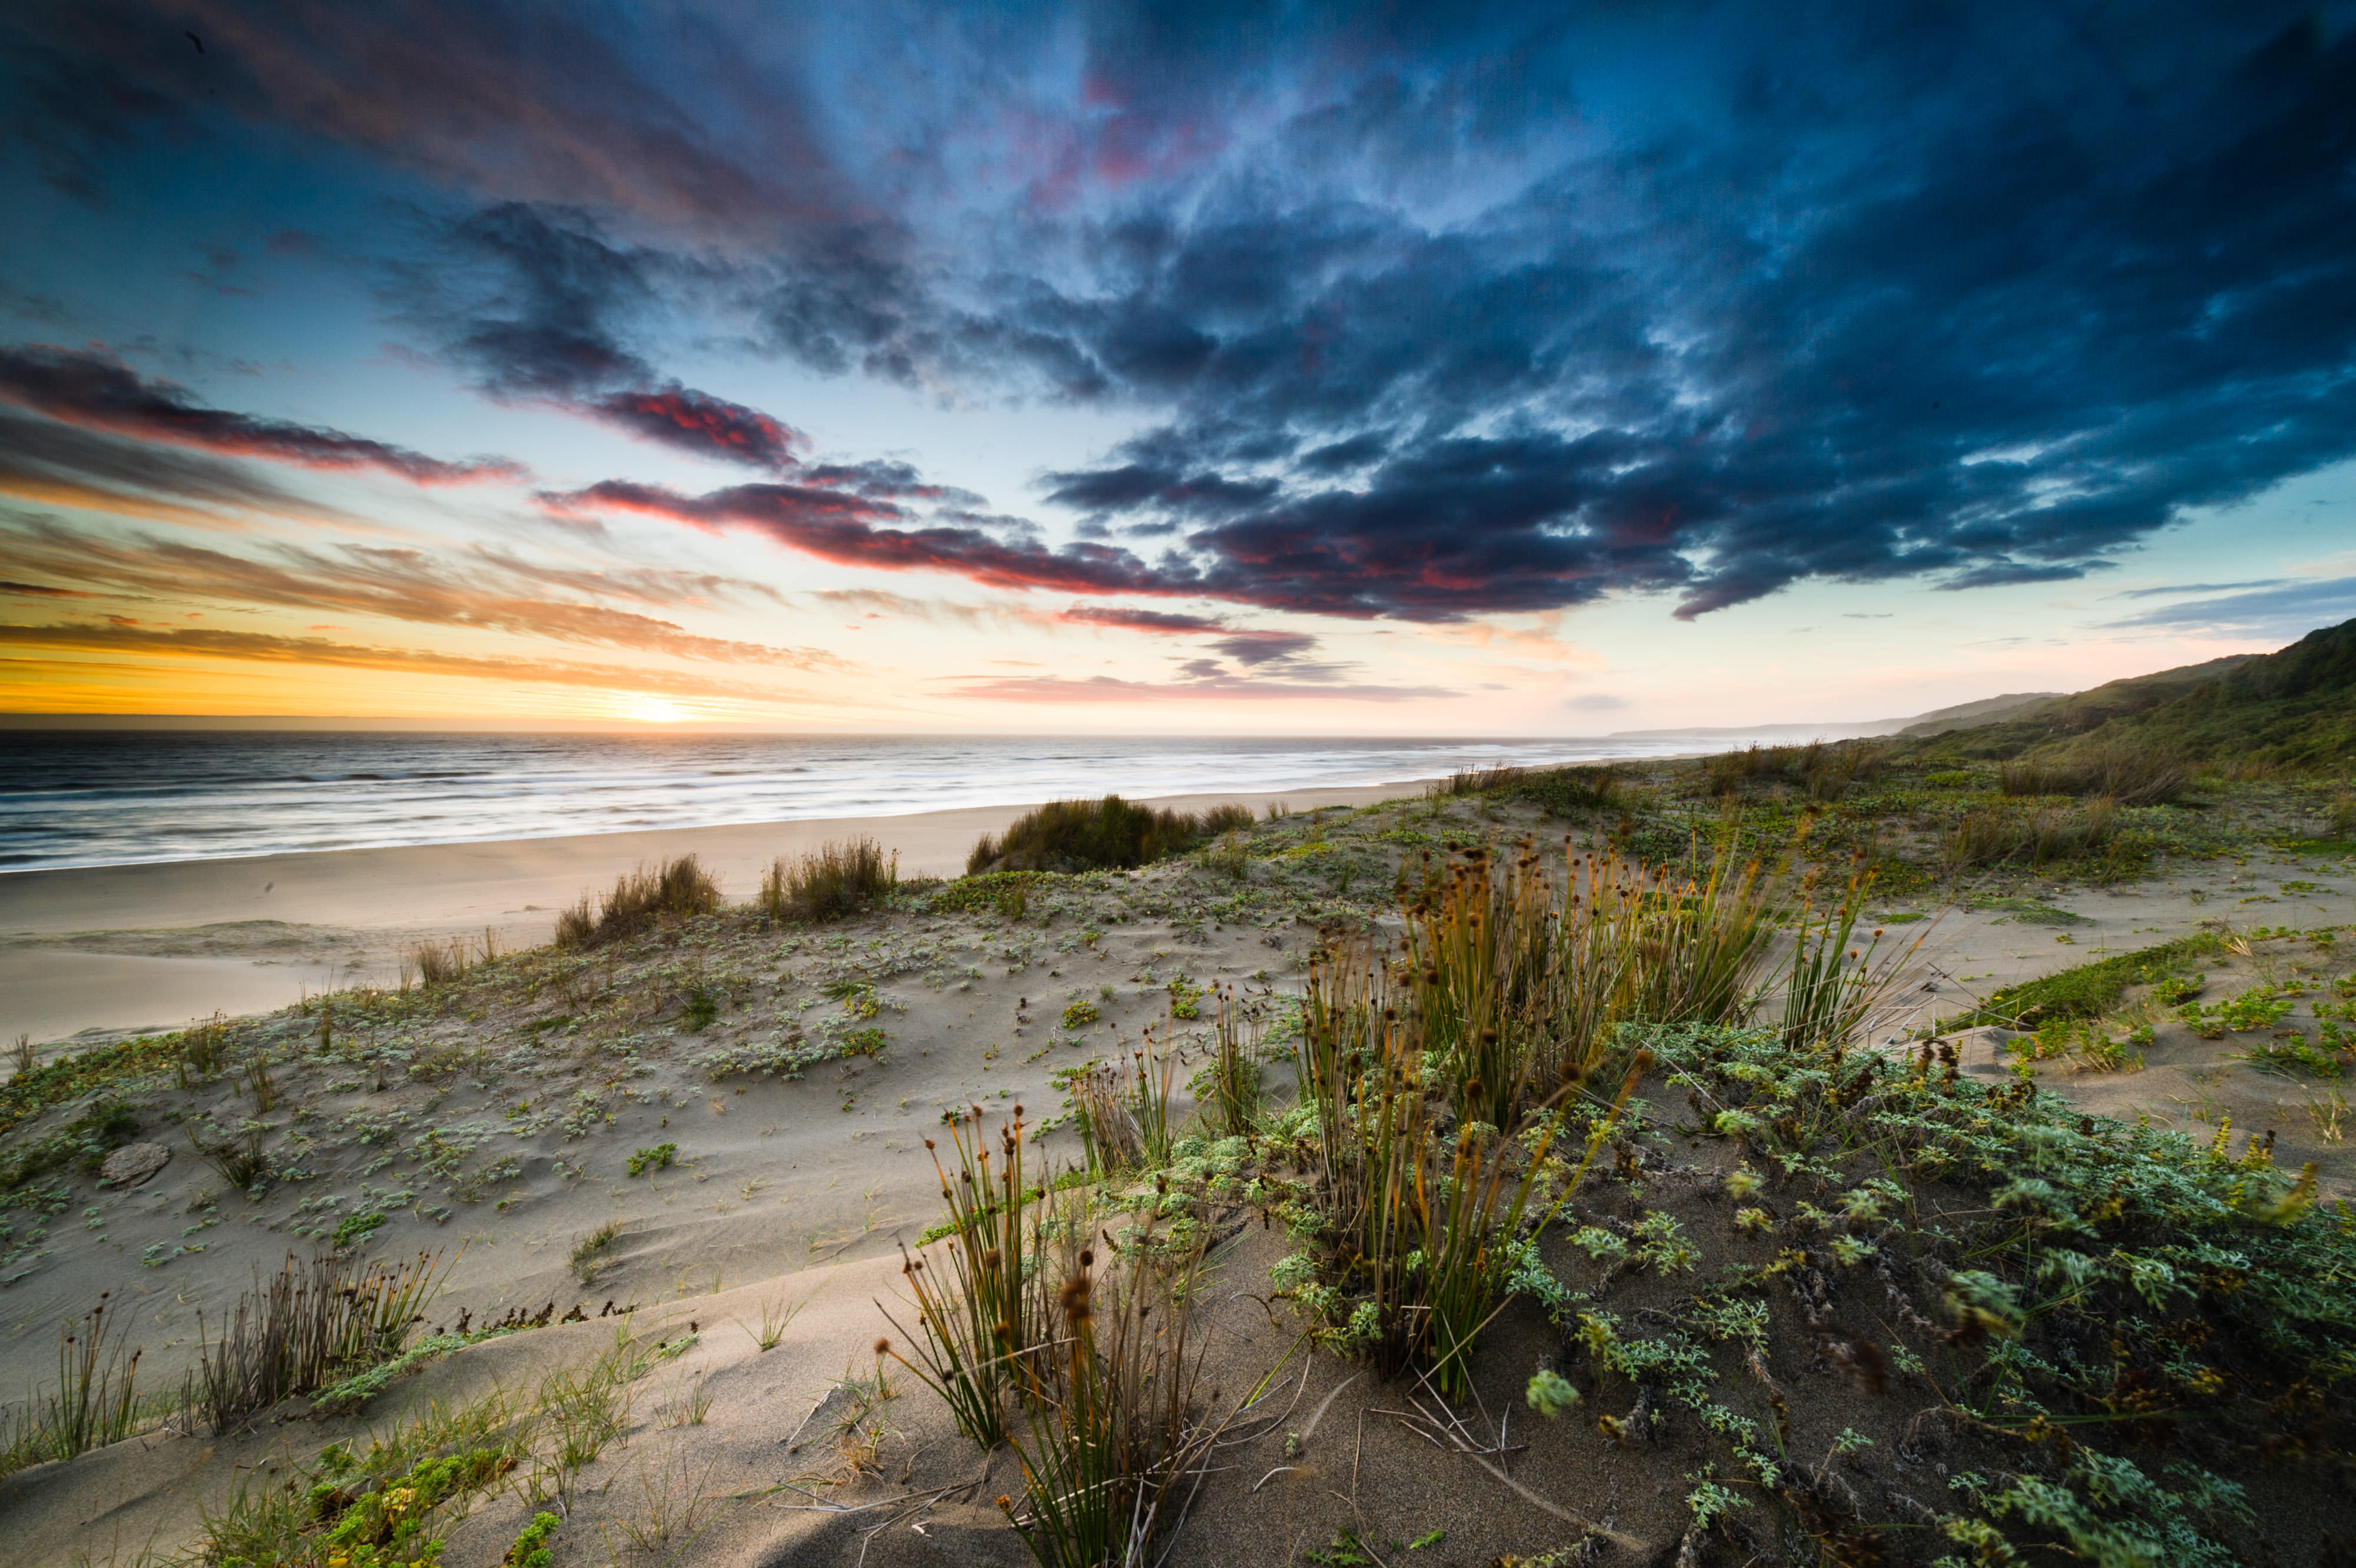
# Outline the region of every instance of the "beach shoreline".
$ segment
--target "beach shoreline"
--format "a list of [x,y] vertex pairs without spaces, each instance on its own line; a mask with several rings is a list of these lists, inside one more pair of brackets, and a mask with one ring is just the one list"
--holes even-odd
[[[393,981],[402,950],[423,941],[490,937],[504,950],[547,942],[558,911],[639,865],[697,854],[733,902],[749,899],[772,860],[863,834],[897,854],[902,876],[958,876],[977,837],[1001,831],[1036,801],[898,815],[819,818],[550,837],[474,841],[0,873],[0,1036],[52,1044],[176,1028],[219,1011],[233,1016],[262,1013],[337,986]],[[1140,797],[1145,803],[1187,811],[1232,801],[1253,809],[1361,806],[1419,793],[1429,780],[1407,779],[1376,785]]]

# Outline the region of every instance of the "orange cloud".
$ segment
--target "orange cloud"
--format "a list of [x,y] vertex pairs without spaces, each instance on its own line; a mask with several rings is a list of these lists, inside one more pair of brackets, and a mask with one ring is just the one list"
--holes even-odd
[[451,676],[538,685],[590,686],[619,691],[758,701],[810,700],[809,694],[659,668],[460,654],[337,643],[325,639],[209,628],[152,630],[119,626],[52,624],[41,626],[0,626],[0,645],[59,651],[88,651],[119,656],[142,654],[171,660],[223,660],[273,665],[337,667]]

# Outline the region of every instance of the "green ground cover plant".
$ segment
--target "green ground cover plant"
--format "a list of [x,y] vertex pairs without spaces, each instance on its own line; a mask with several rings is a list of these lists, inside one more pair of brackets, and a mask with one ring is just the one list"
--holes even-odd
[[1963,1029],[1989,1025],[2030,1029],[2050,1019],[2092,1019],[2111,1011],[2132,983],[2166,981],[2172,972],[2222,950],[2222,939],[2211,931],[2097,960],[1990,993],[1979,1006],[1942,1023],[1944,1028]]

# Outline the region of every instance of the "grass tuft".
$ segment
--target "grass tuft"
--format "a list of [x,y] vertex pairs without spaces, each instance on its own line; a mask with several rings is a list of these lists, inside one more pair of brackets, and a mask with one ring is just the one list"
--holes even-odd
[[2147,806],[2173,801],[2190,786],[2192,769],[2171,749],[2119,737],[2005,763],[1999,767],[1998,784],[2003,794],[2013,797],[2066,795],[2105,799],[2123,806]]
[[199,1359],[193,1396],[217,1432],[225,1432],[289,1395],[327,1386],[348,1375],[400,1355],[438,1283],[437,1258],[425,1253],[399,1265],[374,1262],[359,1272],[340,1257],[327,1253],[303,1264],[290,1252],[279,1273],[265,1282],[256,1269],[253,1286],[224,1317],[218,1342],[209,1337],[199,1312]]
[[830,843],[795,861],[779,856],[764,875],[759,898],[760,908],[771,919],[824,923],[841,919],[880,907],[887,901],[898,882],[896,852],[888,856],[874,840],[863,836],[842,843]]
[[134,1393],[140,1350],[123,1354],[128,1314],[107,1319],[112,1293],[102,1293],[97,1305],[79,1321],[59,1327],[57,1389],[14,1412],[0,1427],[0,1477],[46,1460],[66,1460],[134,1434],[151,1412]]
[[593,1285],[600,1270],[609,1260],[608,1253],[624,1231],[623,1221],[616,1219],[606,1222],[575,1241],[570,1251],[569,1262],[576,1277],[584,1286]]
[[1041,1313],[1025,1283],[1026,1251],[1037,1239],[1036,1227],[1025,1225],[1026,1209],[1034,1197],[1023,1175],[1026,1129],[1021,1109],[1000,1129],[997,1168],[979,1106],[944,1121],[956,1174],[942,1161],[937,1140],[926,1138],[949,1217],[943,1247],[930,1257],[904,1251],[904,1269],[916,1320],[916,1360],[894,1354],[948,1404],[959,1431],[987,1450],[1006,1439],[1012,1400],[1042,1337],[1038,1330]]
[[1023,815],[999,835],[982,835],[969,856],[968,875],[1008,871],[1077,872],[1098,869],[1130,869],[1191,849],[1203,840],[1251,828],[1251,813],[1245,807],[1223,804],[1198,815],[1133,804],[1114,794],[1098,800],[1052,801]]
[[562,950],[601,945],[630,937],[659,924],[678,922],[715,911],[721,899],[719,886],[694,854],[676,858],[659,866],[641,866],[621,876],[594,909],[586,893],[574,908],[560,912],[555,928],[555,942]]

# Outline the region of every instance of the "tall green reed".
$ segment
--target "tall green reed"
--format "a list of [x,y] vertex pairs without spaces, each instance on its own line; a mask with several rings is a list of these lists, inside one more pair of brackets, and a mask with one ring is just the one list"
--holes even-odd
[[1153,1561],[1152,1546],[1183,1520],[1182,1486],[1200,1481],[1229,1418],[1201,1395],[1204,1358],[1191,1307],[1202,1256],[1198,1246],[1170,1248],[1151,1214],[1124,1245],[1101,1238],[1111,1254],[1100,1267],[1095,1248],[1072,1241],[1052,1305],[1052,1348],[1062,1355],[1035,1364],[1035,1418],[1009,1434],[1024,1478],[1023,1504],[1003,1496],[997,1500],[1044,1568],[1140,1567]]
[[1257,1027],[1248,1031],[1232,985],[1219,989],[1215,1026],[1215,1047],[1200,1112],[1214,1131],[1227,1136],[1241,1136],[1253,1129],[1262,1101],[1261,1071],[1258,1058],[1260,1036]]
[[1036,1221],[1026,1230],[1026,1209],[1039,1195],[1025,1183],[1023,1109],[1020,1106],[999,1132],[995,1170],[980,1106],[945,1122],[952,1159],[945,1165],[935,1140],[928,1139],[948,1217],[948,1230],[931,1258],[902,1252],[916,1319],[916,1361],[898,1359],[948,1403],[960,1431],[986,1449],[1006,1440],[1011,1402],[1019,1390],[1026,1359],[1039,1341],[1039,1314],[1026,1286],[1026,1247],[1036,1243]]

